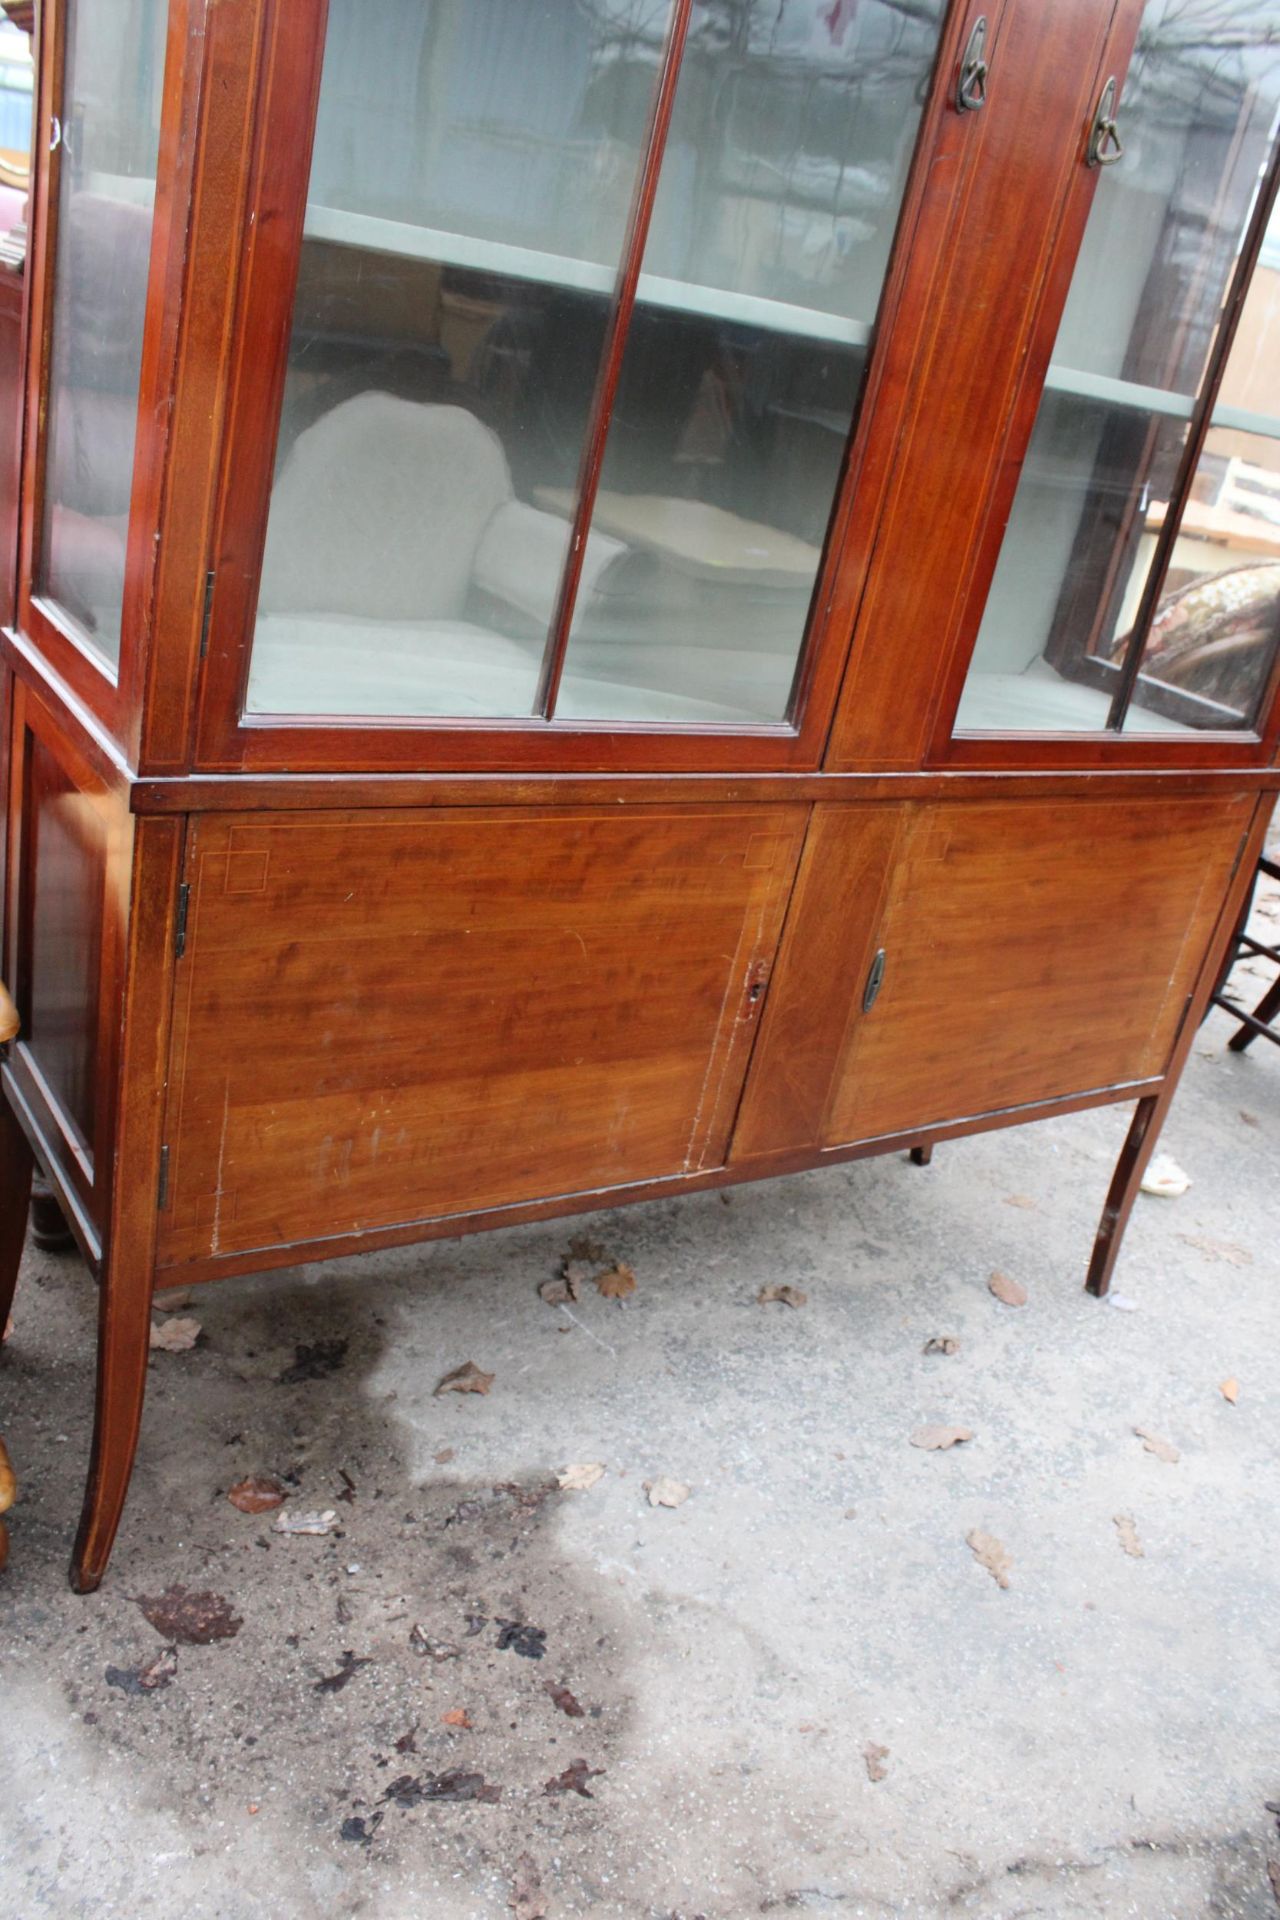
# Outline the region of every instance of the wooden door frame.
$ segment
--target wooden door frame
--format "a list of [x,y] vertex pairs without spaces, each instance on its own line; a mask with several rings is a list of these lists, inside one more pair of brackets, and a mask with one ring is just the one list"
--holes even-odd
[[[35,590],[39,570],[47,432],[26,432],[20,502],[20,548],[17,623],[50,666],[90,710],[129,759],[136,757],[141,727],[142,693],[153,624],[155,574],[161,535],[161,502],[170,448],[170,401],[179,332],[179,289],[189,215],[195,152],[192,136],[201,74],[200,48],[207,0],[168,0],[156,189],[151,237],[128,524],[119,665],[113,670],[61,608]],[[31,285],[26,382],[27,422],[46,422],[51,364],[60,149],[52,151],[56,108],[61,105],[65,49],[66,0],[47,0],[42,15],[34,174],[31,198]]]

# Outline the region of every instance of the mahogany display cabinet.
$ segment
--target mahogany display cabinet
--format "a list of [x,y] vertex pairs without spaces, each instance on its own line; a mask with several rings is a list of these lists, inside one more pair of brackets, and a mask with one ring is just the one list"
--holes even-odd
[[5,416],[0,500],[15,556],[3,632],[7,822],[3,972],[23,1022],[4,1059],[0,1319],[10,1303],[34,1155],[99,1281],[97,1428],[72,1581],[99,1582],[122,1510],[140,1422],[153,1289],[806,1168],[1110,1102],[1137,1103],[1088,1273],[1099,1294],[1249,880],[1276,790],[1280,712],[1280,36],[1255,0],[327,0],[55,0],[36,14],[39,82],[21,314],[23,405]]

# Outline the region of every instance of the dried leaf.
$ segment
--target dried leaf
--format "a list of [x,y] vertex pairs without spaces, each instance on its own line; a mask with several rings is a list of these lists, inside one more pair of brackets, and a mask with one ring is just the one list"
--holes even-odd
[[925,1450],[947,1450],[956,1445],[972,1440],[974,1431],[963,1427],[940,1425],[925,1425],[911,1434],[909,1443],[914,1447]]
[[1004,1195],[1004,1204],[1024,1210],[1031,1211],[1039,1211],[1038,1202],[1032,1197],[1022,1194]]
[[1179,1197],[1189,1189],[1192,1183],[1190,1178],[1172,1157],[1166,1154],[1155,1154],[1140,1182],[1141,1191],[1159,1197]]
[[451,1462],[455,1457],[455,1448],[447,1447],[437,1451],[433,1456],[434,1463],[443,1465]]
[[412,1650],[419,1655],[428,1656],[438,1663],[460,1657],[460,1649],[452,1643],[436,1639],[429,1635],[420,1622],[411,1629],[409,1640]]
[[422,1776],[399,1775],[384,1792],[382,1799],[407,1810],[426,1802],[458,1802],[475,1801],[493,1803],[498,1801],[502,1791],[500,1786],[490,1785],[480,1773],[453,1770],[438,1774],[427,1773]]
[[367,1818],[360,1816],[350,1816],[343,1821],[340,1828],[340,1838],[345,1841],[358,1843],[366,1847],[370,1846],[375,1835],[385,1816],[380,1809]]
[[170,1646],[163,1649],[149,1664],[133,1669],[123,1669],[108,1665],[103,1674],[107,1684],[128,1694],[141,1695],[166,1688],[177,1671],[176,1647]]
[[643,1486],[651,1507],[661,1506],[671,1508],[679,1507],[688,1498],[691,1491],[690,1487],[667,1476],[662,1476],[652,1481],[644,1481]]
[[1239,1110],[1239,1118],[1245,1124],[1253,1128],[1258,1128],[1261,1124],[1259,1117],[1255,1114],[1246,1110]]
[[591,1276],[591,1270],[578,1262],[564,1261],[559,1275],[541,1282],[538,1288],[539,1295],[547,1304],[558,1305],[577,1300],[580,1296],[581,1287]]
[[547,1682],[547,1691],[554,1704],[569,1717],[578,1718],[585,1716],[585,1711],[568,1687]]
[[258,1514],[280,1507],[286,1496],[281,1483],[271,1476],[261,1475],[250,1475],[234,1484],[228,1491],[227,1498],[239,1511],[248,1514]]
[[586,1491],[595,1486],[604,1475],[606,1469],[602,1463],[595,1462],[570,1465],[557,1474],[558,1485],[561,1490],[572,1491]]
[[596,1277],[595,1283],[599,1292],[604,1298],[621,1299],[635,1291],[637,1282],[633,1271],[625,1262],[618,1262],[614,1267]]
[[487,1395],[496,1376],[482,1371],[473,1362],[469,1361],[443,1377],[437,1385],[434,1391],[437,1396],[450,1391],[462,1393],[477,1393]]
[[868,1743],[862,1751],[869,1781],[876,1784],[886,1777],[887,1770],[884,1763],[889,1756],[889,1748],[875,1743]]
[[545,1656],[546,1630],[525,1622],[498,1618],[499,1633],[494,1646],[499,1650],[511,1650],[524,1657],[537,1660]]
[[197,1319],[175,1317],[151,1324],[149,1338],[150,1349],[171,1352],[188,1351],[195,1346],[202,1332],[202,1325]]
[[757,1304],[782,1303],[796,1310],[806,1304],[808,1296],[801,1290],[787,1284],[775,1285],[763,1287],[757,1295]]
[[1238,1382],[1234,1377],[1227,1379],[1220,1383],[1219,1390],[1224,1398],[1233,1406],[1237,1404],[1239,1389]]
[[1001,1542],[995,1537],[980,1529],[973,1529],[966,1536],[967,1542],[978,1561],[991,1575],[999,1587],[1007,1590],[1010,1584],[1008,1576],[1012,1562],[1011,1557]]
[[1122,1549],[1129,1557],[1140,1558],[1145,1557],[1144,1550],[1138,1535],[1134,1518],[1126,1514],[1116,1514],[1113,1519]]
[[320,1511],[301,1511],[283,1509],[278,1513],[273,1525],[273,1532],[289,1535],[324,1535],[334,1531],[338,1523],[336,1511],[332,1509]]
[[341,1368],[344,1363],[350,1341],[344,1337],[322,1339],[314,1343],[295,1345],[295,1362],[277,1377],[277,1384],[291,1385],[328,1377]]
[[441,1716],[441,1724],[455,1728],[471,1730],[472,1724],[467,1710],[463,1708],[456,1708],[450,1710]]
[[580,1233],[572,1236],[569,1241],[567,1259],[579,1261],[598,1267],[608,1263],[613,1257],[604,1245],[586,1233]]
[[531,1855],[525,1851],[518,1858],[508,1903],[516,1920],[546,1920],[548,1910],[546,1898],[542,1891],[540,1873]]
[[572,1792],[586,1798],[594,1798],[585,1783],[588,1778],[600,1776],[604,1769],[591,1769],[585,1759],[580,1758],[573,1761],[563,1772],[546,1783],[544,1789],[545,1794]]
[[338,1668],[336,1672],[314,1683],[313,1690],[322,1693],[335,1693],[343,1690],[357,1671],[365,1665],[372,1663],[370,1657],[356,1657],[352,1650],[345,1650],[340,1655]]
[[1168,1464],[1176,1464],[1180,1459],[1179,1450],[1169,1442],[1151,1432],[1148,1428],[1136,1425],[1133,1429],[1134,1434],[1142,1440],[1145,1450]]
[[948,1335],[933,1336],[924,1344],[923,1351],[926,1354],[954,1355],[959,1349],[960,1344],[958,1338]]
[[173,1584],[158,1596],[136,1596],[136,1603],[147,1620],[165,1640],[195,1645],[208,1645],[215,1641],[232,1638],[238,1633],[243,1623],[225,1598],[208,1590],[191,1591],[181,1584]]
[[1253,1265],[1253,1255],[1246,1249],[1234,1243],[1217,1241],[1207,1236],[1180,1231],[1179,1237],[1187,1244],[1203,1252],[1211,1261],[1221,1260],[1239,1267]]
[[1012,1307],[1020,1307],[1025,1305],[1028,1299],[1027,1289],[1009,1274],[996,1270],[990,1277],[988,1284],[990,1292],[1003,1303]]

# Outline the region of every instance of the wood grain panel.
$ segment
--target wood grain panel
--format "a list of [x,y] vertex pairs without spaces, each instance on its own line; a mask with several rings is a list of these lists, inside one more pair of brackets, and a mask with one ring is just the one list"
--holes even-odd
[[822,805],[815,807],[757,1046],[732,1143],[732,1161],[802,1146],[816,1146],[821,1138],[834,1066],[867,975],[899,845],[914,809],[900,805]]
[[[887,950],[883,989],[870,1014],[856,1009],[835,1071],[822,1140],[827,1146],[1152,1076],[1164,1070],[1253,808],[1251,796],[1212,800],[1152,802],[1121,807],[1086,800],[913,807],[882,917],[867,943]],[[842,984],[860,1004],[861,979]],[[849,832],[864,831],[851,815]]]
[[185,876],[192,889],[175,1009],[168,1210],[162,1218],[162,1264],[698,1170],[722,1161],[808,810],[806,807],[484,811],[199,817],[192,825]]

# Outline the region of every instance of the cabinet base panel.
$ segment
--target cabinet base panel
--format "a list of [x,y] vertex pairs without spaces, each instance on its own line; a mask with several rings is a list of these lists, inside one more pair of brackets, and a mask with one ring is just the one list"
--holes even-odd
[[376,1229],[158,1265],[156,1288],[176,1288],[246,1274],[500,1228],[732,1186],[901,1151],[929,1153],[935,1143],[1102,1106],[1143,1099],[1159,1090],[1163,1083],[1153,1078],[1036,1104],[975,1116],[823,1149],[814,1148],[740,1160],[687,1175],[560,1196],[510,1206],[399,1223]]

